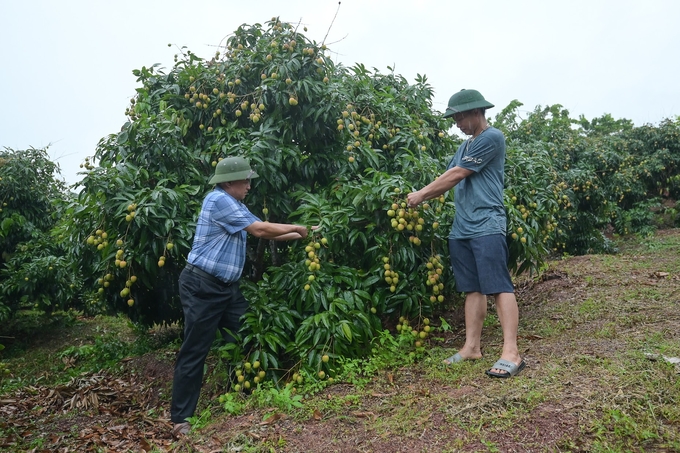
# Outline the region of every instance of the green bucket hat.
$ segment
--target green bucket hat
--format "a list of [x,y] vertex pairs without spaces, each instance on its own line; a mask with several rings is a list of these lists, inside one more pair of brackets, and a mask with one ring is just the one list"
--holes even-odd
[[242,157],[229,157],[220,161],[216,166],[214,176],[210,179],[209,184],[216,184],[224,182],[228,182],[255,178],[259,176],[251,168],[248,160]]
[[450,97],[446,111],[443,117],[446,118],[453,116],[454,114],[471,110],[478,108],[492,108],[494,105],[485,100],[479,91],[471,89],[463,89]]

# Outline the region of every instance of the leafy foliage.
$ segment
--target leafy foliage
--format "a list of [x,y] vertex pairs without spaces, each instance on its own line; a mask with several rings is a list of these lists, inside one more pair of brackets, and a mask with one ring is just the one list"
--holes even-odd
[[19,245],[17,251],[6,264],[6,268],[1,271],[2,281],[0,288],[0,293],[3,300],[7,300],[12,311],[16,311],[20,306],[31,306],[48,313],[55,311],[78,306],[79,291],[81,283],[78,271],[69,257],[65,255],[63,248],[53,243],[49,237],[40,236],[35,239]]
[[[647,125],[635,128],[629,120],[614,120],[609,114],[589,121],[582,117],[578,120],[570,119],[569,112],[558,105],[544,108],[538,107],[524,120],[518,122],[505,119],[507,136],[510,142],[516,141],[547,150],[551,155],[551,166],[557,174],[554,188],[559,204],[556,229],[557,233],[551,251],[577,254],[613,251],[611,243],[603,233],[610,228],[617,234],[641,233],[650,230],[650,208],[664,199],[677,199],[678,192],[677,179],[672,176],[678,172],[679,121],[666,119],[657,127]],[[517,115],[512,112],[517,104],[508,107],[506,117],[516,121]]]
[[62,254],[57,244],[58,239],[50,237],[50,230],[60,219],[59,202],[67,197],[64,184],[58,177],[59,171],[58,165],[50,161],[46,149],[13,150],[6,147],[0,154],[0,320],[6,319],[24,303],[38,304],[41,309],[52,309],[63,304],[67,304],[76,292],[72,291],[77,285],[77,279],[70,271],[70,260]]
[[[405,193],[436,178],[456,142],[443,132],[450,124],[431,111],[432,90],[423,76],[410,86],[401,75],[374,73],[361,66],[348,69],[336,66],[324,53],[325,46],[310,41],[291,27],[274,19],[267,26],[240,27],[228,42],[227,53],[206,61],[186,50],[168,75],[155,67],[134,71],[142,85],[128,110],[130,120],[119,133],[101,140],[92,165],[88,159],[79,199],[72,202],[67,211],[75,221],[65,230],[75,253],[92,271],[84,281],[112,308],[125,311],[143,323],[180,320],[175,280],[185,263],[202,197],[210,188],[206,182],[218,160],[234,153],[248,157],[260,175],[249,196],[248,205],[267,220],[321,225],[321,233],[305,244],[277,244],[250,238],[246,275],[260,284],[249,289],[253,312],[243,341],[253,347],[252,358],[277,367],[280,361],[309,363],[319,357],[316,348],[335,348],[337,354],[361,355],[381,322],[377,315],[394,313],[418,316],[432,312],[425,265],[433,256],[446,260],[445,227],[437,232],[431,225],[451,223],[450,201],[436,201],[437,208],[412,217],[402,233],[385,213],[393,203],[403,203]],[[381,284],[386,256],[394,268],[393,285]],[[303,249],[322,245],[313,258]],[[450,278],[447,287],[437,284],[438,295],[451,290]],[[279,310],[284,301],[289,304],[287,312]]]

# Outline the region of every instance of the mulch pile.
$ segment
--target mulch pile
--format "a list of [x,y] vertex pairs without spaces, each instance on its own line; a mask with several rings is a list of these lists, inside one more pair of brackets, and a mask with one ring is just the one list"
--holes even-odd
[[160,392],[167,391],[168,383],[172,381],[172,365],[148,356],[127,360],[123,375],[104,372],[76,377],[66,384],[55,386],[29,386],[0,398],[0,426],[4,432],[11,432],[7,438],[0,438],[0,448],[10,451],[52,452],[125,451],[150,451],[155,447],[166,451],[173,441],[166,403]]

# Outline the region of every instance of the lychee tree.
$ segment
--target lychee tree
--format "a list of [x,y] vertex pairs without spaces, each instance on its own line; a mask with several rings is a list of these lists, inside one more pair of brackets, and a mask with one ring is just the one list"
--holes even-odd
[[[452,193],[413,209],[405,207],[406,193],[425,185],[442,173],[460,140],[446,133],[452,124],[432,109],[433,90],[422,75],[412,85],[390,68],[386,75],[358,64],[350,69],[333,63],[324,44],[310,41],[293,26],[274,18],[265,25],[241,26],[209,61],[183,48],[169,73],[154,66],[134,71],[141,85],[126,112],[130,119],[119,132],[102,139],[92,160],[87,160],[78,200],[70,206],[69,213],[75,221],[69,232],[73,251],[88,268],[86,284],[108,305],[146,323],[179,320],[177,280],[190,248],[196,218],[204,195],[211,189],[207,182],[218,160],[232,154],[248,157],[259,175],[245,203],[264,220],[321,226],[305,242],[277,243],[250,237],[243,287],[251,304],[242,338],[251,363],[257,361],[264,373],[275,374],[301,366],[332,377],[337,356],[359,357],[370,351],[372,339],[387,318],[402,318],[402,331],[422,344],[431,328],[425,320],[440,304],[451,300],[453,281],[449,271],[446,239],[453,215]],[[526,232],[511,250],[514,269],[538,268],[551,234],[544,230],[554,212],[555,194],[551,191],[532,192],[512,185],[515,176],[522,184],[539,181],[547,162],[542,153],[517,152],[508,194],[526,205],[539,202],[530,216],[510,208],[511,225],[525,225]],[[226,350],[238,357],[241,347]]]
[[[679,122],[667,119],[658,126],[646,125],[635,128],[630,120],[614,120],[609,114],[589,121],[582,117],[577,120],[570,117],[569,112],[559,104],[543,108],[538,107],[523,120],[513,122],[506,132],[509,143],[528,149],[541,149],[547,152],[556,184],[551,185],[558,200],[558,209],[550,226],[557,233],[552,240],[552,252],[564,252],[572,254],[611,252],[614,248],[610,240],[602,233],[606,230],[617,234],[648,233],[654,228],[654,211],[659,209],[663,200],[672,205],[678,193],[678,181],[671,176],[678,172]],[[542,185],[536,184],[535,190],[539,191]]]
[[64,182],[60,178],[58,165],[50,160],[46,148],[34,148],[19,150],[4,148],[0,153],[0,320],[6,319],[21,308],[36,308],[48,312],[70,306],[77,302],[79,289],[79,273],[62,247],[60,238],[52,234],[52,229],[60,221],[63,203],[69,198]]

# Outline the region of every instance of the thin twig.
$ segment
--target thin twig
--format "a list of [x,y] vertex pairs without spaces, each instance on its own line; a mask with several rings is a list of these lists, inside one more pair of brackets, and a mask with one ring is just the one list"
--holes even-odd
[[337,7],[336,12],[333,19],[325,36],[323,42],[322,40],[322,45],[324,44],[330,31],[335,20],[338,14],[341,3],[339,0],[338,5],[338,9]]

